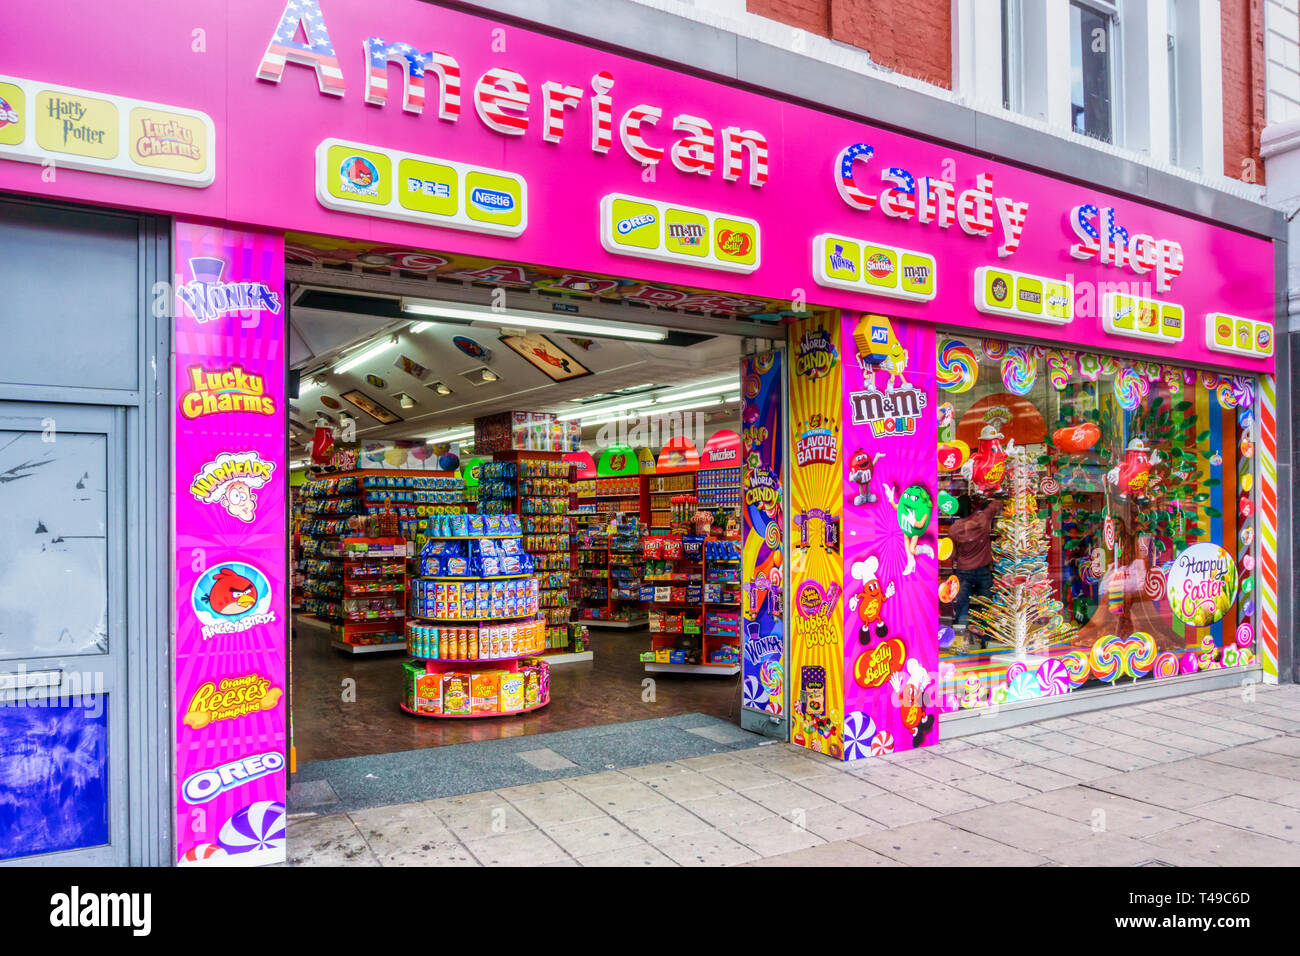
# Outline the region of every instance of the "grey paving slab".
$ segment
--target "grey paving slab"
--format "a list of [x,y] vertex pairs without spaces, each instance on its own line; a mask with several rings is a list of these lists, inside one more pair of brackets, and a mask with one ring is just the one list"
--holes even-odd
[[933,783],[928,786],[906,791],[901,795],[940,814],[949,814],[985,805],[988,801],[968,791],[959,788],[960,780],[953,784]]
[[1157,766],[1125,774],[1117,774],[1096,779],[1088,783],[1094,789],[1116,794],[1156,806],[1180,810],[1229,796],[1229,792],[1201,783],[1192,783],[1167,774],[1162,767]]
[[799,781],[799,785],[836,803],[845,803],[865,797],[876,796],[885,793],[884,789],[860,777],[848,773],[831,776],[805,778]]
[[662,853],[681,866],[728,866],[751,862],[761,858],[754,851],[719,831],[708,831],[691,835],[679,840],[672,840],[659,846]]
[[1178,811],[1086,786],[1077,786],[1049,791],[1017,801],[1019,805],[1045,811],[1073,820],[1085,823],[1095,832],[1116,832],[1140,838],[1193,821],[1194,817]]
[[838,802],[823,793],[819,793],[793,781],[782,781],[772,785],[748,789],[741,792],[743,796],[774,813],[787,817],[796,810],[806,810],[813,807],[832,805]]
[[[704,799],[683,801],[680,806],[719,829],[725,829],[777,815],[773,811],[739,793],[729,792],[722,795],[710,797]],[[756,791],[747,791],[751,794]]]
[[825,843],[823,838],[798,825],[789,818],[773,817],[744,824],[721,831],[729,837],[763,857],[775,855]]
[[730,792],[729,788],[703,773],[691,771],[677,774],[672,776],[644,781],[645,785],[674,802],[717,796]]
[[1092,750],[1099,749],[1102,745],[1090,740],[1074,736],[1068,730],[1035,738],[1034,742],[1041,746],[1061,754],[1072,755],[1080,755]]
[[980,768],[958,760],[956,755],[949,757],[928,754],[923,758],[918,758],[907,764],[906,769],[940,783],[950,783],[961,778],[975,775],[981,772]]
[[1300,735],[1287,734],[1247,745],[1244,749],[1260,750],[1296,758],[1300,758]]
[[1089,781],[1109,776],[1115,773],[1115,768],[1096,763],[1089,759],[1091,753],[1085,753],[1081,755],[1069,755],[1063,754],[1037,764],[1039,768],[1067,775],[1082,781]]
[[1186,813],[1237,827],[1241,829],[1293,843],[1300,843],[1300,809],[1238,795],[1233,795],[1188,809]]
[[1039,791],[1074,785],[1079,782],[1077,778],[1061,772],[1038,766],[1019,765],[999,771],[996,775]]
[[1131,836],[1104,830],[1080,840],[1048,847],[1041,852],[1050,860],[1068,866],[1091,867],[1130,867],[1156,864],[1205,866],[1207,861],[1168,847],[1158,847]]
[[575,858],[587,857],[613,850],[646,845],[644,841],[621,823],[611,817],[602,816],[565,823],[545,826],[542,831],[569,855]]
[[380,866],[379,860],[351,819],[346,814],[332,814],[324,816],[314,816],[291,822],[287,828],[288,842],[287,860],[292,865],[321,866]]
[[[975,770],[980,773],[992,772],[1022,763],[1022,760],[982,747],[980,748],[970,748],[964,751],[952,755],[951,759]],[[966,774],[967,778],[975,774]]]
[[843,806],[831,804],[812,808],[805,811],[799,822],[811,832],[829,842],[842,841],[876,830],[883,829],[882,825]]
[[1189,751],[1176,748],[1161,740],[1135,739],[1129,741],[1121,742],[1114,745],[1115,750],[1146,758],[1158,763],[1168,762],[1185,758],[1194,755]]
[[517,831],[466,841],[465,846],[483,866],[499,866],[518,867],[535,866],[564,859],[568,856],[563,849],[544,832],[535,830]]
[[769,866],[793,867],[899,867],[905,864],[850,841],[838,841],[763,858],[744,865],[752,867]]
[[650,787],[638,781],[627,779],[626,782],[611,785],[585,791],[584,795],[599,808],[608,813],[617,813],[653,807],[670,805],[670,801]]
[[606,851],[579,858],[577,862],[585,867],[677,867],[676,863],[657,849],[643,843],[633,847]]
[[973,794],[990,803],[1000,803],[1007,802],[1038,792],[1020,784],[992,774],[981,774],[974,777],[966,777],[954,784],[957,788]]
[[550,748],[540,748],[535,750],[525,751],[515,754],[516,758],[524,761],[537,769],[546,771],[555,770],[566,770],[578,766],[573,761],[569,760]]
[[513,805],[520,813],[535,825],[544,828],[558,824],[564,824],[596,817],[603,817],[607,815],[603,809],[582,795],[573,791],[558,793],[527,800],[516,800]]
[[1046,858],[937,820],[928,820],[888,830],[880,831],[856,838],[851,841],[909,866],[1033,866],[1044,862]]
[[737,762],[730,765],[721,766],[704,771],[706,775],[732,790],[741,791],[758,787],[771,786],[789,779],[757,765],[745,762]]
[[1213,762],[1205,758],[1198,757],[1161,765],[1161,771],[1178,779],[1264,800],[1274,800],[1291,792],[1295,786],[1294,782],[1273,774],[1262,773]]
[[1300,758],[1248,747],[1241,747],[1208,755],[1204,759],[1216,763],[1235,768],[1270,774],[1292,780],[1300,779]]
[[1060,815],[1026,806],[1021,801],[1011,805],[993,805],[944,816],[939,822],[971,832],[1005,845],[1041,855],[1043,850],[1054,845],[1081,840],[1093,832],[1087,820],[1069,819]]
[[847,808],[879,823],[888,828],[897,827],[926,820],[937,816],[939,812],[900,794],[888,793],[879,796],[860,799],[844,804]]
[[714,829],[711,824],[680,806],[670,804],[626,811],[617,811],[612,815],[639,837],[652,845],[659,845],[669,840],[700,832]]
[[352,812],[349,816],[366,842],[382,865],[397,865],[412,858],[418,859],[420,854],[437,845],[461,846],[455,835],[429,807],[416,803]]
[[1199,820],[1192,823],[1156,834],[1144,841],[1154,846],[1166,847],[1214,865],[1247,867],[1260,866],[1300,866],[1300,849],[1295,844],[1250,832],[1211,820]]

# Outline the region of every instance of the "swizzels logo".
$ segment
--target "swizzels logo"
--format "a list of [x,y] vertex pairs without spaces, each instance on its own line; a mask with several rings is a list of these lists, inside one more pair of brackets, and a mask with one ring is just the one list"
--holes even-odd
[[956,224],[968,235],[985,238],[1000,230],[997,252],[1000,257],[1010,256],[1018,250],[1030,204],[993,194],[993,174],[978,173],[975,186],[958,192],[952,183],[942,178],[918,177],[903,167],[886,167],[879,175],[884,188],[877,193],[868,192],[860,182],[863,171],[874,155],[874,147],[865,143],[856,143],[841,150],[834,163],[835,184],[843,201],[852,208],[865,213],[878,207],[886,217],[904,220],[916,219],[919,223],[947,229]]
[[221,277],[226,266],[225,260],[214,257],[196,257],[188,260],[193,279],[177,289],[177,296],[200,323],[205,323],[233,313],[246,314],[265,311],[278,315],[281,309],[280,296],[263,283],[247,281],[241,282],[222,282]]
[[[288,0],[256,72],[259,79],[278,84],[289,64],[313,68],[321,93],[343,97],[347,83],[336,49],[356,49],[355,42],[361,38],[366,103],[386,108],[390,89],[402,91],[402,110],[419,116],[431,104],[440,120],[453,124],[460,122],[463,104],[468,102],[485,128],[507,137],[523,137],[533,128],[546,143],[561,144],[573,121],[580,122],[585,139],[588,127],[590,150],[601,155],[610,153],[616,136],[626,154],[641,166],[654,167],[667,158],[680,173],[709,177],[719,168],[723,179],[734,183],[744,176],[752,187],[763,187],[769,176],[768,142],[762,132],[730,124],[715,132],[714,123],[692,111],[666,117],[661,106],[638,102],[615,117],[614,74],[602,69],[589,77],[589,91],[574,83],[580,78],[550,79],[533,85],[518,72],[503,65],[488,67],[462,96],[462,65],[450,51],[421,49],[401,38],[353,37],[336,47],[318,0]],[[400,66],[404,82],[389,85],[389,64]],[[432,78],[434,90],[427,90],[426,81]]]
[[814,381],[824,377],[829,374],[837,359],[836,351],[828,331],[818,328],[813,328],[804,332],[799,344],[794,367],[796,374]]
[[241,758],[210,769],[194,773],[183,782],[182,791],[187,802],[193,805],[205,803],[225,792],[284,769],[286,760],[279,752],[267,752]]
[[249,374],[238,365],[222,370],[208,370],[201,367],[191,367],[186,371],[190,388],[182,395],[180,409],[183,416],[191,420],[215,414],[241,412],[271,416],[277,413],[275,398],[265,394],[265,382],[262,376]]
[[1167,292],[1183,271],[1184,257],[1180,243],[1167,239],[1158,239],[1146,234],[1133,232],[1118,223],[1113,207],[1100,208],[1093,204],[1083,204],[1073,208],[1068,219],[1077,241],[1069,246],[1069,251],[1074,258],[1085,260],[1096,257],[1100,263],[1143,275],[1154,271],[1156,292]]

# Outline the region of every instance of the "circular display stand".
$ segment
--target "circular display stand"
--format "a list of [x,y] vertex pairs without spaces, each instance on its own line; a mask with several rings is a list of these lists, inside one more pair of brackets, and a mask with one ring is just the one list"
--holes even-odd
[[483,718],[511,716],[536,710],[548,705],[550,701],[549,697],[537,704],[517,710],[502,712],[460,714],[428,713],[421,713],[410,709],[403,703],[399,701],[399,707],[408,714],[421,717],[445,719]]
[[431,663],[436,663],[461,666],[479,664],[501,664],[531,658],[541,658],[545,652],[545,648],[537,650],[505,657],[494,658],[452,659],[428,657],[408,652],[408,656],[415,660]]

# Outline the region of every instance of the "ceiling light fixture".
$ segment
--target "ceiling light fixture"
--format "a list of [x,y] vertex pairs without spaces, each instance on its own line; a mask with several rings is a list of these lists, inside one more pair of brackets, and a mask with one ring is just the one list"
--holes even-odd
[[392,336],[389,340],[369,348],[363,348],[345,360],[333,370],[337,374],[342,374],[366,362],[393,347],[397,342],[397,336]]
[[566,333],[653,342],[666,340],[667,332],[661,329],[640,327],[591,319],[569,319],[542,313],[520,310],[497,311],[489,307],[460,303],[443,303],[432,300],[404,297],[401,301],[401,308],[404,313],[456,319],[502,328],[518,327],[546,329]]
[[416,403],[410,395],[402,394],[399,398],[399,404],[402,409],[409,409],[415,407]]
[[438,381],[433,383],[432,383],[427,387],[433,390],[438,394],[444,396],[452,394],[453,390],[443,382]]
[[439,435],[432,436],[426,440],[426,444],[433,444],[457,442],[466,440],[473,437],[475,433],[473,429],[461,429],[463,430],[453,431]]
[[499,377],[495,372],[490,369],[484,368],[481,373],[481,376],[484,381],[491,382],[497,381]]

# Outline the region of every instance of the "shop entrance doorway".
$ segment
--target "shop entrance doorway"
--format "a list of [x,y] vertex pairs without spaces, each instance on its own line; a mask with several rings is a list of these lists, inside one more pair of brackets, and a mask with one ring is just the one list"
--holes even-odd
[[[290,364],[299,377],[290,412],[294,610],[291,698],[293,748],[299,765],[543,734],[581,734],[597,727],[637,724],[647,735],[671,725],[701,748],[753,736],[741,731],[741,366],[744,355],[774,347],[783,336],[781,305],[555,272],[544,279],[526,266],[460,261],[436,254],[378,250],[320,237],[289,237]],[[692,295],[690,313],[649,303]]]

